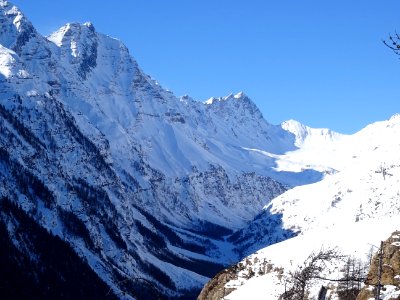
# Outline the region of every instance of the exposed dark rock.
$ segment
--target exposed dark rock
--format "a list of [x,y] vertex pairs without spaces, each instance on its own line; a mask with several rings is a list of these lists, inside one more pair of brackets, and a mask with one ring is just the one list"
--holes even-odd
[[[382,292],[383,294],[388,286],[393,286],[394,289],[399,291],[400,294],[400,231],[397,231],[392,234],[390,238],[383,242],[382,267],[381,278]],[[366,280],[366,284],[357,297],[357,300],[366,300],[375,297],[378,283],[379,257],[378,253],[372,258],[370,269]],[[396,300],[400,299],[400,296],[393,298],[384,298],[390,300]]]

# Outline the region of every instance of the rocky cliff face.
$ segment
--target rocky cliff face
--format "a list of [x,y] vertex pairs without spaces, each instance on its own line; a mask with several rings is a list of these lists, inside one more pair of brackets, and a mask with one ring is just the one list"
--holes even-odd
[[197,299],[200,300],[215,300],[224,299],[224,297],[228,295],[231,290],[225,287],[226,283],[233,279],[237,279],[237,267],[238,266],[234,265],[222,271],[217,274],[204,286],[199,295]]
[[380,263],[379,253],[373,257],[365,284],[366,284],[357,297],[357,300],[365,300],[376,297],[377,287],[379,280],[379,269],[381,263],[381,273],[380,282],[381,286],[380,299],[395,300],[400,299],[400,231],[397,231],[392,234],[390,238],[383,242],[381,261]]

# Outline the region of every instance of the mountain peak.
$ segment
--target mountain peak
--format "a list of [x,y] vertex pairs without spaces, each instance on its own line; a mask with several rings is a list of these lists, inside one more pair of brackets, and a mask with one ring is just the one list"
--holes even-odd
[[85,22],[84,24],[83,22],[83,26],[85,26],[92,31],[95,32],[95,28],[93,24],[94,23],[89,22]]
[[226,101],[233,100],[247,100],[251,102],[251,101],[247,95],[243,92],[242,91],[236,94],[231,93],[228,95],[224,97],[212,97],[205,101],[204,103],[208,105],[210,105],[216,102]]
[[19,9],[11,3],[7,1],[2,1],[0,0],[0,11],[2,15],[1,19],[2,27],[4,27],[4,22],[11,24],[20,32],[25,28],[23,27],[28,27],[30,30],[34,26],[30,23]]
[[0,43],[5,47],[13,50],[19,52],[24,45],[27,44],[32,37],[37,36],[37,33],[30,21],[28,20],[18,8],[9,2],[4,0],[0,2],[0,22],[1,26],[0,39]]
[[245,93],[241,91],[241,92],[238,93],[234,95],[234,98],[237,99],[241,99],[248,98],[248,97]]
[[0,8],[4,9],[5,8],[9,6],[9,2],[4,0],[0,0]]
[[214,110],[217,114],[221,115],[225,115],[227,117],[233,114],[237,115],[237,118],[233,118],[237,121],[242,120],[244,123],[246,119],[250,118],[254,118],[258,120],[263,118],[262,114],[258,108],[250,98],[243,92],[240,92],[236,94],[231,93],[227,96],[217,98],[213,97],[204,102],[207,105],[208,109]]
[[77,22],[71,22],[73,23],[68,23],[63,26],[59,29],[47,37],[47,39],[55,44],[60,47],[61,47],[64,41],[71,40],[66,38],[69,37],[73,36],[79,38],[79,36],[83,33],[89,33],[93,35],[96,33],[94,25],[90,22],[86,22],[82,24],[81,24]]
[[78,22],[70,22],[72,23],[68,23],[62,27],[65,27],[70,31],[73,33],[76,32],[81,32],[85,30],[89,30],[90,32],[95,33],[96,31],[94,26],[93,23],[89,22],[86,22],[82,24]]
[[71,63],[79,66],[77,72],[82,78],[86,78],[87,74],[97,65],[98,37],[93,24],[89,22],[82,24],[74,22],[75,23],[68,23],[46,38],[60,48],[62,53]]
[[281,127],[286,130],[289,131],[294,134],[297,132],[306,130],[311,128],[293,119],[289,119],[281,123]]
[[329,129],[325,128],[312,128],[292,119],[290,119],[281,123],[281,127],[285,130],[291,133],[295,136],[295,145],[299,147],[303,146],[304,144],[324,142],[336,140],[342,136],[342,134],[337,133]]
[[397,113],[395,114],[389,118],[389,121],[394,122],[399,122],[400,124],[400,113]]
[[243,92],[242,91],[236,94],[231,93],[228,95],[224,97],[220,98],[214,98],[212,99],[217,99],[221,101],[234,100],[244,100],[249,99],[247,95]]

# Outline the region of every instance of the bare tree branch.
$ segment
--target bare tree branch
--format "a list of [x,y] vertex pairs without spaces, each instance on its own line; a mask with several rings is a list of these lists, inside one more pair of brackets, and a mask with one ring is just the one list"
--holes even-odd
[[400,55],[400,36],[396,31],[394,35],[389,34],[389,36],[388,40],[382,40],[383,44],[393,51],[396,55]]

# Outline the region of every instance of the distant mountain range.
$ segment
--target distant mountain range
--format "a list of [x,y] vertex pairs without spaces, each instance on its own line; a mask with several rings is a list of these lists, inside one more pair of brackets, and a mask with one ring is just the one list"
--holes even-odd
[[[97,32],[93,24],[67,24],[48,37],[40,35],[19,9],[8,1],[0,0],[0,237],[9,250],[0,252],[0,258],[7,267],[0,272],[4,288],[0,288],[0,297],[13,299],[27,295],[36,298],[58,298],[195,299],[205,283],[219,271],[258,249],[306,232],[316,221],[300,220],[306,211],[302,203],[293,194],[338,178],[376,147],[379,151],[396,140],[395,136],[383,137],[392,129],[384,127],[378,133],[368,128],[353,136],[344,136],[326,129],[312,129],[291,120],[279,125],[268,124],[254,103],[243,93],[199,102],[187,96],[177,97],[143,72],[125,46],[118,40]],[[18,293],[21,277],[26,283],[26,294]],[[392,166],[383,153],[378,163]],[[395,129],[399,118],[395,117],[388,122]],[[389,181],[396,179],[394,166]],[[317,220],[317,216],[306,216],[311,220]],[[375,138],[381,142],[372,145]]]

